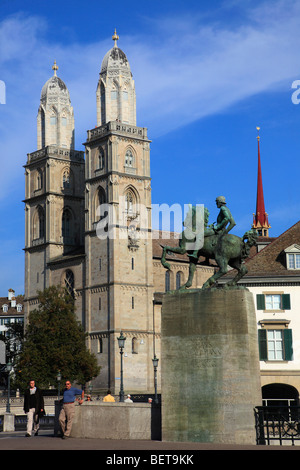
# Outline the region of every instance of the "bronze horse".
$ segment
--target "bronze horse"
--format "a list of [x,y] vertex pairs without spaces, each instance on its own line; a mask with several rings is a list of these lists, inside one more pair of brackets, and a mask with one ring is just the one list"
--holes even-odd
[[[190,210],[183,224],[193,230],[183,231],[181,235],[178,247],[163,246],[163,252],[161,262],[166,269],[170,269],[170,265],[166,260],[166,256],[168,252],[183,254],[189,255],[189,274],[187,282],[179,289],[185,289],[191,287],[198,260],[200,256],[210,259],[214,259],[220,269],[203,284],[203,289],[213,286],[219,278],[225,275],[228,270],[228,265],[238,271],[235,277],[225,285],[226,287],[235,286],[237,283],[248,271],[244,263],[245,259],[249,257],[250,248],[256,244],[257,235],[256,231],[252,230],[247,231],[242,238],[226,232],[215,233],[213,226],[207,226],[209,213],[208,209],[204,207],[204,242],[202,247],[196,253],[187,249],[187,243],[195,240],[197,235],[194,222],[196,214],[196,209],[194,205]],[[193,237],[189,239],[186,238],[186,233],[190,234],[193,233]]]

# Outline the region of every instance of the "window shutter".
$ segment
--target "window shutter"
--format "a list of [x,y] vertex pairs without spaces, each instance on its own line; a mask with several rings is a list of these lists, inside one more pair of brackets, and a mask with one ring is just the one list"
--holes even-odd
[[282,294],[282,309],[284,310],[288,309],[289,310],[291,308],[290,303],[290,294]]
[[257,294],[256,298],[257,302],[257,309],[260,310],[264,310],[265,308],[265,295],[263,294]]
[[284,336],[284,345],[285,359],[286,361],[290,361],[293,360],[293,354],[292,335],[292,330],[290,329],[285,329],[283,330]]
[[267,331],[264,329],[259,329],[258,332],[259,353],[259,359],[262,361],[264,361],[268,359],[267,342]]

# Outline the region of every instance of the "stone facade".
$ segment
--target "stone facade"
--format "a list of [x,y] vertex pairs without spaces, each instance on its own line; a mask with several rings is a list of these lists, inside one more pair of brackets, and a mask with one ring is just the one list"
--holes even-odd
[[[97,101],[98,127],[88,130],[85,144],[85,159],[83,152],[74,150],[74,127],[70,127],[68,148],[63,147],[61,138],[55,141],[47,135],[53,112],[52,102],[68,102],[68,108],[57,107],[57,136],[62,136],[65,123],[59,118],[61,112],[72,114],[67,88],[56,75],[56,67],[53,76],[43,87],[38,117],[38,150],[29,154],[25,167],[26,181],[25,208],[25,319],[37,303],[37,291],[52,285],[65,285],[74,297],[77,315],[88,334],[88,346],[97,357],[101,370],[100,375],[93,382],[94,391],[109,388],[117,394],[120,387],[120,353],[117,339],[122,330],[126,338],[124,357],[124,387],[127,392],[154,392],[153,355],[160,357],[160,322],[161,296],[157,293],[176,288],[176,280],[182,284],[188,279],[188,258],[177,254],[170,258],[171,267],[168,280],[159,259],[162,253],[160,243],[169,244],[169,240],[152,240],[151,213],[150,144],[146,128],[136,126],[136,110],[134,84],[127,57],[117,46],[116,43],[103,60],[96,97]],[[199,265],[194,284],[199,287],[213,273],[213,267],[203,267]],[[110,220],[109,226],[112,231],[107,235],[104,229],[109,218],[105,211],[108,207],[113,209],[114,219]],[[41,128],[41,108],[45,115],[46,128]],[[158,386],[160,389],[160,367],[158,373]]]

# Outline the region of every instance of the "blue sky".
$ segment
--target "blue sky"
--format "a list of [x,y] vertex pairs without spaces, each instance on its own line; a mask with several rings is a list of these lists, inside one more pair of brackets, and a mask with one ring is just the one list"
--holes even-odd
[[111,38],[115,28],[120,37],[118,45],[127,55],[135,81],[137,98],[137,125],[148,128],[151,148],[152,202],[156,204],[193,203],[204,204],[210,209],[212,223],[217,217],[216,196],[224,195],[236,221],[235,233],[241,235],[250,228],[256,203],[257,153],[256,125],[260,127],[260,139],[265,204],[271,225],[270,236],[277,236],[299,220],[300,106],[292,103],[292,83],[300,78],[299,34],[300,28],[300,0],[226,0],[211,0],[127,2],[115,0],[108,6],[100,1],[38,1],[0,0],[0,78],[6,85],[6,104],[0,104],[0,154],[1,160],[0,209],[1,213],[0,242],[0,296],[6,295],[9,288],[14,288],[18,294],[24,293],[24,167],[26,154],[36,150],[36,118],[42,86],[52,74],[51,68],[55,58],[59,67],[58,74],[68,86],[75,115],[75,147],[82,151],[87,131],[96,125],[96,86],[103,56],[114,45]]

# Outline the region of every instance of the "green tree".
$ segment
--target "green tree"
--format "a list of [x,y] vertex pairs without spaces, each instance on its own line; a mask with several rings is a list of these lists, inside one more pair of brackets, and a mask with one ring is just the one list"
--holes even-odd
[[25,330],[23,347],[15,369],[15,386],[24,389],[31,377],[38,383],[39,387],[46,388],[57,385],[57,372],[61,372],[63,380],[67,378],[80,384],[84,384],[99,374],[100,370],[95,356],[86,348],[86,339],[87,335],[76,318],[73,298],[63,288],[52,286],[39,293],[39,307],[30,313],[29,322]]

